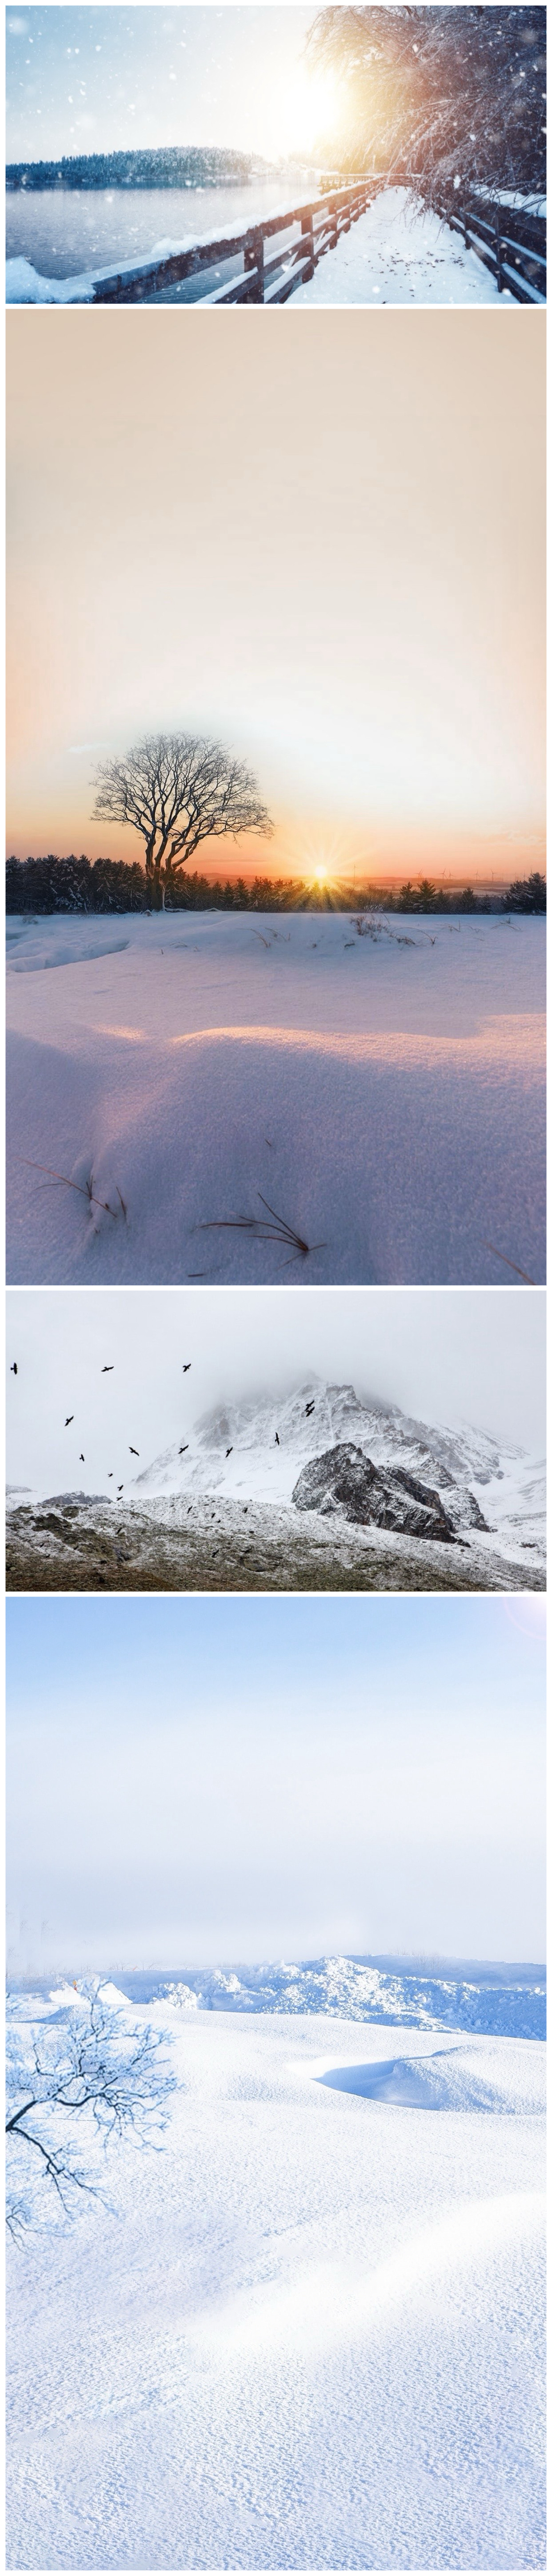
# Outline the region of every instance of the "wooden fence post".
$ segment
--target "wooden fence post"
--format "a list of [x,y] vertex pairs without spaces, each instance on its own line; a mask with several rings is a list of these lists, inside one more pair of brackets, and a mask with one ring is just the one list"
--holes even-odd
[[256,272],[256,284],[252,288],[251,301],[264,303],[264,238],[261,229],[252,229],[246,235],[244,247],[244,269],[246,273]]
[[502,269],[502,246],[501,241],[500,216],[497,210],[495,221],[496,235],[497,284],[499,294],[503,292]]
[[337,195],[328,196],[328,212],[333,215],[334,221],[334,226],[329,247],[336,247],[338,242],[338,214]]
[[301,217],[301,234],[308,243],[310,254],[310,265],[308,269],[302,272],[305,281],[314,276],[315,270],[314,247],[314,231],[313,210],[311,206],[305,210]]

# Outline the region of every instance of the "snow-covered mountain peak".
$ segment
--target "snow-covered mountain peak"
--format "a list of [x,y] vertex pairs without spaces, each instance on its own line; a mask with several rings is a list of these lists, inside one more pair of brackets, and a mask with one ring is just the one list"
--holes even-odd
[[398,1405],[372,1396],[360,1397],[352,1384],[327,1383],[312,1372],[287,1395],[253,1394],[238,1400],[219,1401],[191,1426],[181,1428],[178,1438],[141,1473],[132,1489],[138,1501],[150,1495],[181,1497],[205,1494],[239,1500],[290,1504],[297,1479],[305,1463],[351,1443],[381,1469],[399,1467],[439,1492],[457,1528],[473,1521],[472,1501],[483,1488],[484,1521],[492,1528],[513,1513],[519,1525],[531,1520],[528,1544],[535,1542],[539,1511],[536,1472],[532,1461],[521,1451],[499,1446],[493,1436],[477,1429],[429,1425],[404,1413]]

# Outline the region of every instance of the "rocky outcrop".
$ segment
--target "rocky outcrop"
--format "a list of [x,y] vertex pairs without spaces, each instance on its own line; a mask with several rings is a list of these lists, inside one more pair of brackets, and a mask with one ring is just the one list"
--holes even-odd
[[423,1538],[455,1544],[456,1533],[437,1490],[422,1483],[401,1468],[381,1469],[359,1448],[352,1444],[341,1444],[306,1463],[295,1486],[292,1499],[299,1510],[315,1510],[322,1514],[341,1513],[349,1522],[366,1523]]
[[451,1479],[450,1489],[447,1493],[446,1509],[454,1530],[472,1528],[485,1532],[489,1531],[490,1525],[485,1519],[475,1496],[469,1488],[454,1486]]

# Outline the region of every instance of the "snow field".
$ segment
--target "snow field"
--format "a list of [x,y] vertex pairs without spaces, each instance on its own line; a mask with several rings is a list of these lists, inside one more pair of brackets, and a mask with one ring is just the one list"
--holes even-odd
[[[143,2015],[171,2034],[179,2085],[162,2153],[137,2155],[127,2148],[109,2162],[111,2212],[87,2211],[71,2232],[42,2237],[9,2261],[14,2295],[9,2565],[28,2568],[526,2568],[543,2564],[540,2439],[542,2050],[536,2043],[396,2028],[391,2041],[399,2100],[389,2095],[390,2029],[311,2017],[180,2012],[166,2001]],[[378,2099],[346,2091],[323,2078],[356,2069],[362,2059],[382,2088]],[[425,2082],[436,2098],[428,2111],[411,2098]]]
[[[544,1276],[544,941],[541,922],[465,919],[458,933],[445,919],[431,928],[421,918],[360,939],[344,916],[250,916],[193,915],[134,920],[10,922],[8,1167],[10,1200],[8,1274],[11,1282],[298,1282],[508,1283],[510,1261],[538,1282]],[[241,1215],[270,1227],[263,1198],[309,1245],[308,1254],[231,1225]]]

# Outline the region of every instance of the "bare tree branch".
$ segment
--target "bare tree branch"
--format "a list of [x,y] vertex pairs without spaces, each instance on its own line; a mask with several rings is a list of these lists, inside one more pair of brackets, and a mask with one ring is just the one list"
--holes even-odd
[[209,740],[182,734],[147,736],[122,759],[102,763],[96,773],[95,817],[135,828],[144,843],[146,874],[155,902],[160,904],[176,872],[188,861],[203,840],[230,834],[235,838],[248,831],[268,838],[273,830],[271,819],[260,799],[254,778],[243,763]]
[[163,2036],[148,2026],[138,2030],[126,2025],[124,2013],[113,2010],[106,2002],[99,1982],[82,1988],[75,2009],[55,2018],[44,2030],[30,2031],[27,2045],[22,2031],[8,2032],[6,2134],[9,2151],[7,2223],[10,2231],[17,2238],[33,2216],[31,2205],[20,2197],[14,2150],[26,2149],[32,2165],[57,2196],[67,2216],[72,2213],[75,2193],[99,2194],[99,2186],[79,2160],[75,2119],[87,2113],[106,2152],[112,2138],[130,2134],[138,2146],[161,2144],[168,2101],[176,2086],[163,2054]]

